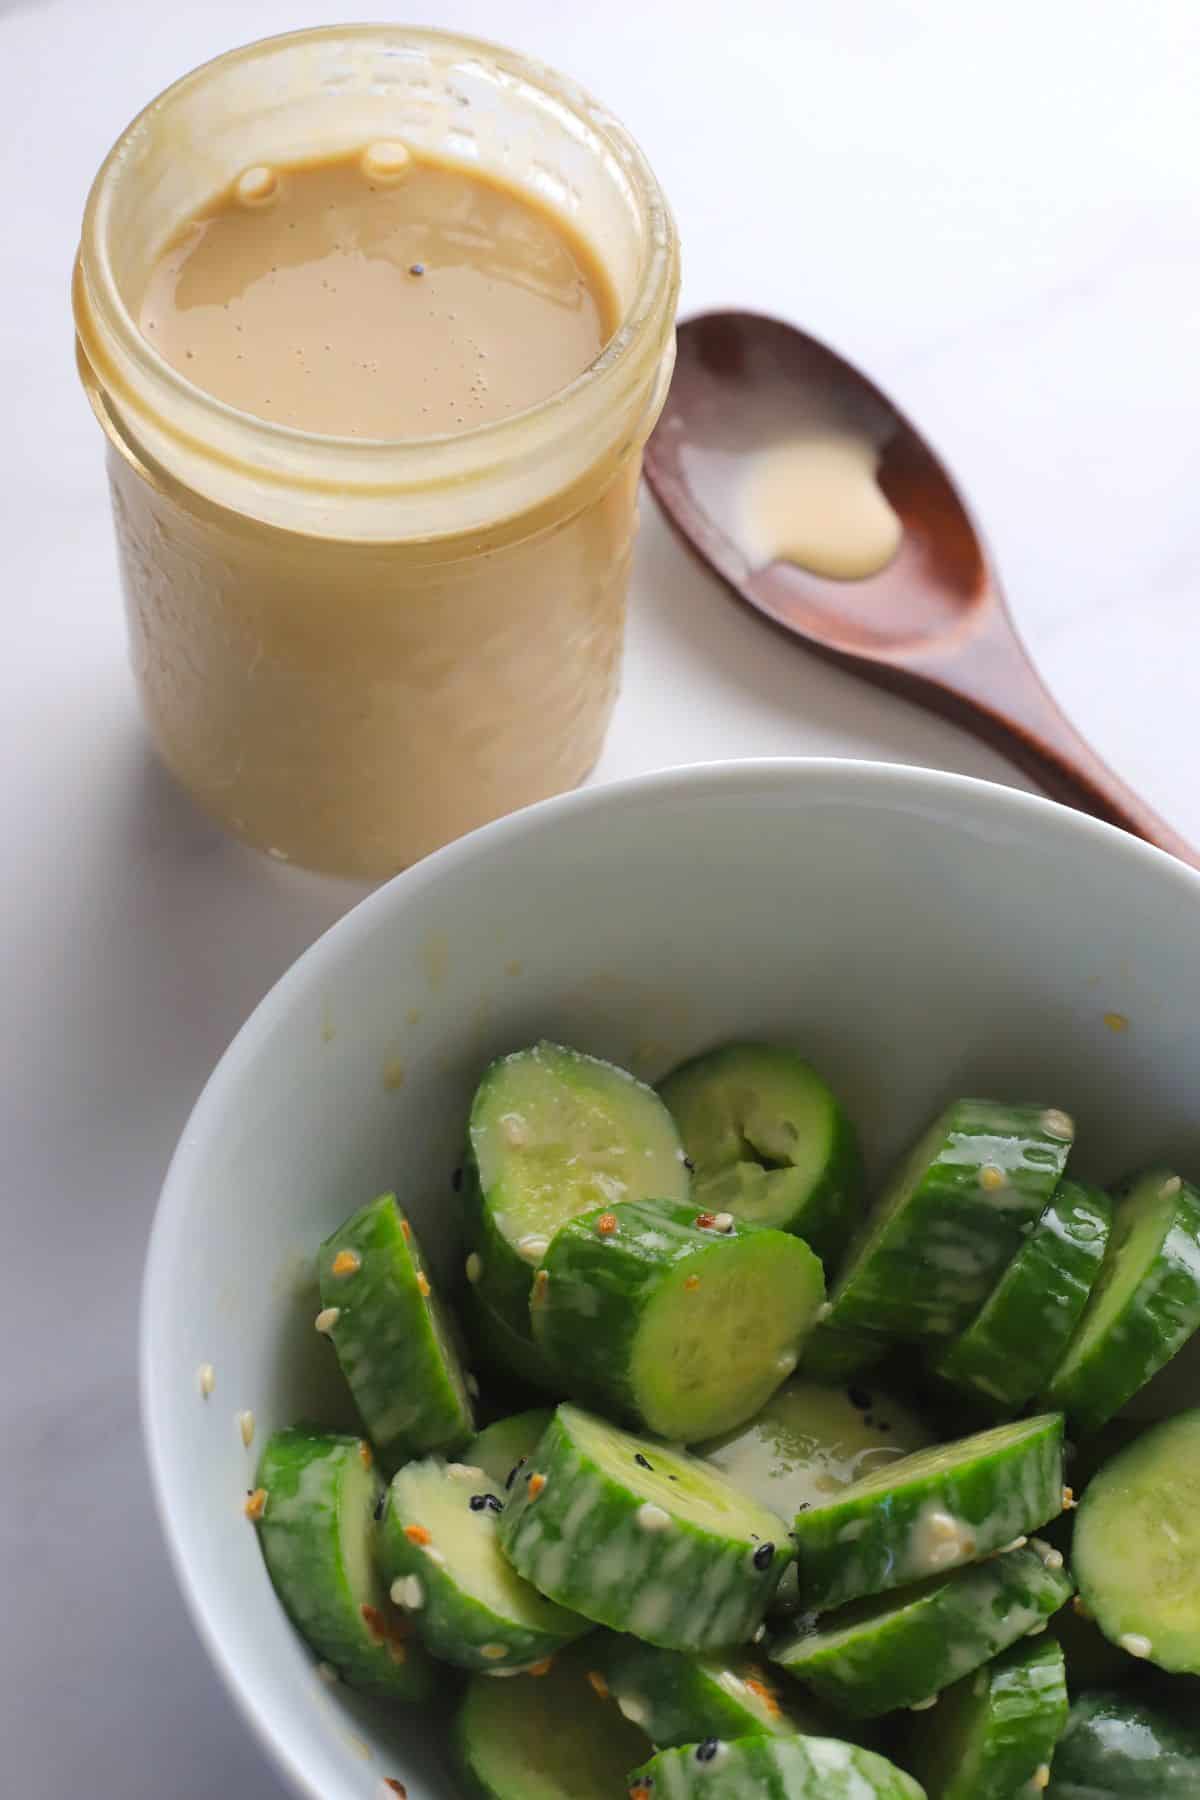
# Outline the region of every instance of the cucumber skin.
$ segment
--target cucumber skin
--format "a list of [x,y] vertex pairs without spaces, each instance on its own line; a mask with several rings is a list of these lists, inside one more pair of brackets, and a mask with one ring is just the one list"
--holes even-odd
[[562,1382],[529,1334],[528,1315],[524,1333],[518,1333],[482,1299],[476,1289],[470,1288],[460,1295],[463,1317],[478,1372],[492,1390],[497,1385],[510,1387],[514,1383],[522,1396],[542,1396],[556,1402],[564,1397]]
[[818,1611],[909,1584],[932,1573],[928,1548],[919,1541],[923,1514],[936,1507],[967,1526],[974,1542],[963,1546],[956,1558],[937,1561],[937,1573],[977,1560],[1060,1516],[1063,1496],[1063,1421],[1061,1415],[1049,1414],[1025,1423],[1031,1430],[1009,1448],[982,1450],[979,1465],[966,1465],[949,1477],[926,1476],[906,1486],[903,1475],[907,1458],[890,1465],[895,1484],[859,1497],[856,1482],[822,1505],[797,1513],[793,1530],[801,1605]]
[[[748,1641],[760,1625],[792,1553],[782,1521],[771,1564],[763,1571],[753,1568],[754,1541],[727,1538],[684,1521],[675,1522],[670,1534],[648,1531],[636,1521],[640,1502],[575,1446],[571,1433],[572,1407],[560,1406],[536,1452],[509,1494],[499,1528],[500,1544],[519,1573],[560,1605],[598,1623],[668,1649],[702,1652]],[[601,1566],[613,1576],[607,1591],[598,1591],[588,1572]],[[588,1482],[596,1497],[580,1518],[579,1483]],[[545,1486],[531,1499],[529,1476],[541,1473]],[[700,1464],[706,1479],[721,1481],[715,1470]]]
[[[830,1722],[796,1689],[784,1696],[771,1677],[745,1653],[698,1657],[649,1645],[626,1634],[598,1633],[588,1648],[595,1665],[604,1677],[615,1700],[633,1705],[636,1721],[658,1749],[693,1743],[710,1737],[733,1738],[756,1735],[776,1736],[805,1731],[826,1734]],[[718,1675],[725,1668],[743,1681],[748,1677],[759,1682],[774,1707],[764,1703],[765,1718],[721,1684]]]
[[528,1457],[536,1447],[552,1418],[552,1408],[531,1409],[493,1421],[465,1446],[461,1456],[464,1463],[479,1467],[503,1491],[519,1459]]
[[721,1743],[711,1762],[698,1761],[696,1744],[664,1750],[629,1775],[629,1793],[659,1800],[692,1800],[707,1796],[714,1800],[925,1800],[924,1792],[915,1780],[882,1756],[834,1738],[799,1735],[782,1738],[745,1737]]
[[[901,1211],[888,1215],[888,1202],[925,1137],[893,1174],[876,1208],[863,1225],[831,1296],[831,1326],[860,1329],[908,1341],[954,1337],[969,1324],[1049,1200],[1064,1170],[1071,1142],[1047,1131],[1042,1121],[1055,1111],[1040,1106],[965,1099],[948,1106],[925,1136],[937,1135],[940,1144]],[[984,1164],[997,1165],[1009,1179],[999,1191],[988,1191],[977,1178]]]
[[[402,1661],[396,1661],[387,1644],[374,1644],[366,1634],[353,1595],[332,1592],[329,1577],[344,1581],[339,1510],[347,1462],[370,1453],[364,1439],[300,1427],[275,1431],[264,1447],[257,1470],[257,1484],[267,1492],[267,1502],[257,1530],[271,1584],[293,1625],[319,1658],[333,1667],[347,1686],[362,1692],[413,1703],[426,1701],[434,1691],[433,1667],[419,1643],[405,1640]],[[372,1570],[371,1590],[362,1597],[404,1635],[404,1622],[395,1613],[381,1578]],[[377,1498],[383,1491],[382,1479],[375,1473],[369,1492]],[[369,1513],[363,1525],[370,1539],[374,1538],[374,1522]]]
[[[1096,1343],[1081,1363],[1072,1353],[1085,1340],[1089,1319],[1086,1309],[1075,1336],[1046,1391],[1046,1403],[1066,1412],[1070,1432],[1082,1436],[1102,1428],[1200,1327],[1200,1190],[1181,1180],[1177,1210],[1154,1263],[1128,1303],[1118,1324]],[[1119,1231],[1122,1206],[1133,1206],[1140,1188],[1164,1182],[1173,1172],[1165,1170],[1152,1171],[1127,1183],[1120,1194],[1114,1225],[1114,1239]]]
[[[556,1609],[535,1591],[529,1596],[545,1614],[545,1628],[522,1624],[493,1612],[485,1603],[459,1590],[454,1580],[452,1566],[439,1564],[425,1547],[412,1543],[405,1535],[405,1525],[424,1523],[407,1515],[399,1494],[407,1470],[400,1470],[391,1484],[378,1532],[378,1563],[383,1580],[389,1584],[400,1578],[416,1576],[423,1589],[422,1606],[409,1614],[414,1629],[427,1649],[440,1660],[471,1671],[522,1669],[546,1659],[591,1629],[591,1622],[563,1612],[552,1628],[550,1622]],[[472,1492],[490,1494],[503,1502],[503,1489],[482,1474],[473,1484],[459,1486],[464,1509]],[[484,1656],[483,1645],[502,1643],[510,1653],[503,1660]],[[486,1521],[478,1520],[480,1530],[490,1529]],[[431,1549],[437,1550],[436,1535]]]
[[[630,1377],[634,1346],[645,1308],[653,1301],[665,1281],[683,1264],[729,1254],[736,1243],[761,1236],[768,1229],[735,1220],[727,1233],[698,1228],[692,1202],[628,1201],[577,1216],[557,1231],[542,1262],[548,1279],[542,1303],[531,1306],[535,1340],[571,1397],[597,1411],[669,1439],[709,1436],[751,1417],[785,1376],[772,1370],[765,1391],[752,1393],[741,1416],[694,1432],[681,1429],[679,1416],[650,1416]],[[773,1231],[778,1256],[793,1263],[796,1294],[807,1290],[811,1298],[810,1324],[824,1296],[822,1266],[807,1244],[785,1232]],[[599,1235],[596,1222],[607,1213],[617,1228],[607,1236]]]
[[[773,1225],[801,1236],[827,1265],[842,1256],[860,1216],[864,1169],[857,1133],[837,1099],[812,1065],[793,1051],[757,1044],[734,1043],[700,1054],[674,1069],[659,1085],[659,1093],[675,1119],[684,1147],[696,1166],[692,1196],[701,1207],[739,1212],[735,1197],[722,1198],[719,1187],[706,1193],[707,1184],[739,1166],[737,1162],[707,1163],[703,1143],[688,1127],[693,1110],[703,1112],[706,1088],[720,1082],[748,1056],[775,1064],[784,1075],[818,1087],[828,1109],[830,1139],[824,1172],[785,1217],[753,1221]],[[781,1173],[791,1165],[775,1164],[767,1174]]]
[[[1066,1724],[1069,1706],[1063,1652],[1058,1642],[1047,1636],[1015,1644],[984,1668],[944,1693],[935,1708],[915,1716],[908,1761],[930,1800],[1011,1800],[1014,1795],[1037,1792],[1032,1783],[1039,1768],[1050,1765],[1054,1750]],[[966,1738],[963,1757],[955,1769],[945,1770],[947,1730],[953,1735],[960,1724]],[[948,1721],[950,1708],[959,1716]]]
[[[393,1194],[385,1194],[350,1217],[322,1245],[317,1255],[322,1308],[336,1308],[338,1316],[329,1333],[356,1404],[380,1457],[391,1466],[426,1451],[459,1447],[473,1434],[475,1422],[461,1367],[456,1324],[433,1290],[423,1295],[418,1278],[428,1281],[417,1235]],[[332,1273],[333,1258],[344,1250],[362,1258],[359,1271],[341,1277]],[[392,1328],[386,1341],[381,1326],[385,1320]]]
[[812,1639],[840,1628],[837,1614],[822,1620],[816,1631],[802,1629],[772,1643],[769,1657],[836,1708],[854,1718],[868,1718],[919,1705],[972,1672],[1026,1634],[1039,1629],[1069,1599],[1073,1585],[1065,1572],[1046,1567],[1037,1549],[1031,1546],[1006,1552],[894,1596],[894,1606],[873,1616],[853,1643],[813,1648]]
[[820,1321],[802,1347],[799,1364],[799,1370],[815,1379],[837,1382],[869,1370],[889,1352],[888,1339],[860,1329],[844,1329],[827,1319]]
[[1196,1800],[1200,1792],[1200,1731],[1187,1727],[1157,1706],[1125,1693],[1104,1691],[1080,1695],[1073,1703],[1055,1754],[1047,1800]]
[[934,1374],[995,1406],[1014,1411],[1038,1394],[1051,1378],[1078,1323],[1099,1271],[1112,1223],[1112,1202],[1101,1190],[1065,1177],[977,1317],[934,1363]]

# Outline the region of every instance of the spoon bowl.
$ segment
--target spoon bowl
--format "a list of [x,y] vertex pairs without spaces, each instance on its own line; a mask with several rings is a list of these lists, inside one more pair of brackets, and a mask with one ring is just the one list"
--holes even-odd
[[[749,605],[817,653],[970,729],[1037,781],[1051,797],[1124,828],[1199,867],[1200,855],[1109,770],[1067,719],[1039,676],[1009,614],[997,572],[981,534],[948,470],[912,424],[875,385],[831,348],[783,321],[752,313],[722,311],[680,322],[675,375],[665,409],[645,453],[646,477],[665,515],[690,547]],[[757,555],[737,523],[749,459],[785,439],[790,420],[814,416],[839,419],[878,446],[877,484],[903,528],[895,555],[876,573],[853,580],[832,579],[790,562]]]

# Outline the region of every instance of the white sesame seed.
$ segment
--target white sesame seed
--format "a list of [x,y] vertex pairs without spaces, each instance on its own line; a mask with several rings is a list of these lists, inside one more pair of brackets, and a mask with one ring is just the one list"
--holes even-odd
[[368,146],[362,155],[362,167],[364,175],[369,179],[393,180],[406,173],[413,162],[412,154],[403,143],[393,140],[383,140]]
[[394,1604],[407,1611],[415,1611],[420,1609],[424,1603],[424,1587],[419,1577],[415,1575],[399,1577],[391,1584],[390,1595]]
[[491,1668],[480,1671],[484,1675],[495,1678],[512,1678],[523,1674],[527,1671],[522,1668],[512,1667],[510,1668]]
[[497,1643],[490,1643],[482,1646],[481,1653],[484,1657],[490,1660],[499,1660],[505,1658],[509,1653],[507,1646]]
[[1028,1542],[1027,1536],[1022,1535],[1015,1538],[1010,1542],[1002,1547],[996,1554],[1006,1554],[1024,1548]]
[[322,1681],[329,1685],[336,1685],[340,1678],[336,1669],[329,1662],[320,1661],[316,1666],[318,1675]]
[[1024,1636],[1035,1637],[1046,1631],[1048,1623],[1048,1620],[1043,1619],[1030,1626]]
[[653,1503],[647,1502],[639,1507],[636,1514],[636,1522],[641,1529],[651,1531],[660,1531],[668,1528],[671,1523],[671,1517],[665,1509]]
[[446,1468],[446,1472],[449,1477],[462,1482],[473,1483],[479,1480],[485,1479],[483,1471],[479,1467],[458,1462],[450,1462]]
[[[236,197],[241,204],[249,206],[262,205],[274,197],[278,186],[275,170],[265,165],[255,165],[243,172],[236,184]],[[272,849],[271,854],[281,856],[281,852]]]
[[255,1435],[256,1423],[255,1416],[252,1410],[246,1409],[235,1414],[237,1424],[243,1445],[249,1449]]
[[1042,1556],[1043,1566],[1048,1570],[1058,1570],[1063,1567],[1064,1559],[1062,1553],[1054,1548],[1049,1548]]
[[640,1701],[633,1697],[618,1697],[618,1707],[623,1716],[631,1723],[638,1726],[644,1725],[647,1716],[645,1707]]
[[465,1264],[465,1271],[468,1282],[475,1286],[480,1280],[483,1273],[483,1264],[482,1259],[478,1253],[473,1251],[467,1256]]
[[767,1628],[765,1623],[761,1623],[756,1629],[753,1634],[752,1641],[757,1644],[762,1642],[765,1638],[767,1634]]
[[823,1322],[831,1316],[833,1309],[832,1304],[826,1300],[817,1310],[815,1316],[816,1322]]
[[1119,1646],[1129,1654],[1140,1659],[1145,1659],[1151,1656],[1153,1649],[1152,1641],[1143,1635],[1135,1633],[1124,1633],[1118,1640]]
[[732,1231],[735,1222],[733,1214],[725,1211],[716,1213],[713,1217],[713,1229],[722,1233],[728,1233]]
[[469,1371],[465,1373],[465,1385],[470,1396],[475,1400],[479,1397],[480,1391],[478,1382],[474,1374]]
[[1004,1189],[1008,1184],[1008,1177],[1004,1169],[994,1164],[985,1164],[980,1168],[979,1180],[980,1186],[986,1191],[995,1192]]
[[777,1358],[776,1365],[776,1371],[783,1377],[790,1375],[794,1370],[797,1364],[797,1354],[793,1351],[786,1351]]
[[526,1235],[519,1240],[517,1246],[518,1252],[524,1260],[534,1265],[540,1264],[549,1247],[549,1239],[541,1235]]
[[336,1307],[327,1307],[318,1313],[314,1322],[316,1331],[325,1335],[330,1335],[340,1316],[340,1309]]
[[424,1547],[424,1552],[426,1556],[438,1566],[446,1566],[446,1559],[444,1553],[435,1546],[429,1545]]
[[1175,1196],[1181,1191],[1182,1184],[1181,1177],[1177,1175],[1170,1175],[1162,1184],[1160,1191],[1161,1198],[1169,1198]]
[[201,1396],[206,1399],[210,1397],[215,1388],[216,1379],[215,1370],[212,1364],[207,1362],[200,1365],[197,1374],[197,1383]]
[[909,1710],[913,1712],[921,1712],[932,1708],[937,1704],[939,1696],[935,1694],[921,1701],[912,1704]]
[[1070,1141],[1074,1135],[1074,1123],[1070,1115],[1060,1109],[1050,1107],[1041,1114],[1041,1125],[1046,1134],[1061,1141]]
[[1030,1780],[1031,1787],[1038,1792],[1044,1791],[1049,1785],[1051,1774],[1050,1765],[1043,1763],[1038,1766]]

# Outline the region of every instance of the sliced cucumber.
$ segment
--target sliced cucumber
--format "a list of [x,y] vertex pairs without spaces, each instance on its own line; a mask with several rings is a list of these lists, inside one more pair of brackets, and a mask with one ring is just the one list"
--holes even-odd
[[862,1176],[861,1156],[853,1127],[826,1082],[796,1051],[762,1044],[736,1043],[700,1055],[675,1070],[658,1089],[677,1123],[685,1150],[696,1168],[692,1196],[699,1206],[714,1211],[728,1210],[753,1222],[797,1232],[825,1259],[841,1254],[858,1220]]
[[1027,1634],[1038,1632],[1071,1595],[1072,1583],[1062,1569],[1061,1555],[1035,1539],[1026,1547],[1014,1548],[975,1565],[886,1596],[855,1603],[775,1641],[770,1656],[819,1695],[852,1717],[874,1717],[904,1707],[921,1706]]
[[1018,1643],[941,1696],[936,1707],[916,1715],[907,1761],[931,1800],[1011,1800],[1023,1794],[1031,1799],[1046,1787],[1054,1750],[1067,1722],[1068,1700],[1063,1652],[1055,1638],[1040,1637]]
[[1073,1137],[1073,1122],[1057,1108],[966,1099],[955,1102],[935,1121],[898,1168],[862,1228],[831,1297],[831,1327],[863,1329],[902,1339],[953,1337],[968,1324],[1042,1212],[1061,1178]]
[[257,1471],[258,1486],[252,1511],[269,1576],[285,1611],[317,1656],[351,1688],[408,1701],[424,1701],[433,1689],[432,1668],[420,1644],[410,1638],[406,1621],[393,1607],[374,1561],[376,1508],[384,1490],[365,1439],[297,1428],[274,1432],[264,1448]]
[[795,1366],[800,1343],[824,1299],[822,1266],[808,1245],[796,1237],[721,1215],[698,1213],[690,1203],[628,1201],[572,1218],[554,1234],[535,1282],[531,1308],[535,1338],[574,1398],[669,1439],[691,1441],[735,1426],[752,1416]]
[[533,1341],[528,1317],[523,1332],[516,1331],[471,1289],[461,1296],[464,1322],[473,1353],[474,1364],[491,1393],[500,1388],[510,1395],[515,1391],[519,1398],[532,1398],[542,1394],[556,1401],[563,1397],[562,1383],[543,1353]]
[[869,1472],[841,1492],[797,1513],[793,1534],[802,1604],[817,1610],[895,1588],[976,1560],[1057,1517],[1063,1508],[1063,1420],[1057,1413],[992,1428],[949,1444],[931,1447]]
[[480,1467],[488,1477],[502,1489],[510,1487],[520,1466],[526,1461],[544,1433],[553,1415],[552,1408],[537,1408],[497,1420],[475,1436],[462,1452],[463,1463]]
[[519,1337],[527,1335],[530,1285],[552,1236],[566,1220],[596,1207],[649,1196],[686,1201],[690,1185],[685,1156],[673,1119],[654,1091],[614,1064],[545,1042],[494,1061],[476,1091],[469,1122],[464,1191],[475,1281],[480,1298]]
[[428,1649],[443,1660],[471,1670],[513,1670],[539,1663],[591,1628],[588,1621],[553,1604],[516,1573],[499,1549],[496,1527],[504,1506],[504,1489],[476,1468],[432,1458],[406,1465],[392,1479],[379,1531],[379,1564],[394,1603],[405,1612]]
[[827,1303],[829,1310],[827,1316],[820,1318],[815,1328],[802,1347],[800,1365],[805,1374],[818,1381],[837,1382],[871,1369],[887,1355],[889,1346],[886,1339],[872,1332],[841,1327],[833,1321],[831,1304]]
[[1196,1800],[1200,1794],[1200,1729],[1182,1722],[1158,1707],[1122,1693],[1095,1693],[1081,1696],[1073,1702],[1053,1763],[1048,1800]]
[[512,1490],[499,1523],[499,1541],[517,1570],[551,1599],[598,1622],[667,1648],[700,1651],[747,1641],[760,1623],[791,1556],[786,1527],[776,1515],[740,1493],[710,1466],[672,1448],[633,1436],[569,1404],[563,1404]]
[[1200,1410],[1194,1410],[1147,1429],[1139,1439],[1110,1460],[1085,1488],[1075,1520],[1072,1564],[1084,1605],[1105,1637],[1127,1652],[1174,1673],[1200,1674],[1200,1610],[1197,1603],[1196,1578],[1200,1563]]
[[1042,1391],[1062,1358],[1099,1273],[1112,1222],[1112,1203],[1101,1190],[1064,1178],[974,1321],[934,1362],[934,1372],[944,1380],[1013,1411]]
[[754,1735],[788,1735],[804,1730],[823,1731],[828,1724],[794,1687],[789,1697],[752,1657],[735,1651],[698,1656],[658,1648],[623,1634],[599,1634],[589,1649],[595,1664],[624,1716],[643,1729],[658,1748],[691,1743],[711,1737],[733,1738]]
[[759,1736],[729,1741],[711,1737],[700,1743],[662,1751],[628,1776],[629,1800],[693,1800],[694,1795],[716,1800],[925,1800],[920,1787],[911,1777],[878,1754],[833,1738],[813,1736],[766,1738]]
[[1177,1352],[1200,1325],[1200,1191],[1169,1170],[1158,1169],[1136,1178],[1119,1199],[1104,1262],[1079,1326],[1047,1390],[1048,1403],[1066,1412],[1071,1430],[1081,1435],[1102,1427]]
[[334,1344],[341,1367],[374,1445],[389,1466],[430,1449],[452,1448],[465,1442],[475,1427],[454,1321],[442,1306],[424,1265],[416,1234],[393,1194],[385,1194],[352,1216],[320,1247],[318,1268],[322,1308],[320,1324]]
[[626,1771],[648,1753],[647,1739],[601,1696],[603,1688],[587,1679],[591,1664],[575,1650],[563,1653],[544,1676],[502,1681],[476,1675],[470,1683],[456,1721],[454,1736],[455,1759],[467,1792],[479,1800],[617,1800],[624,1794]]

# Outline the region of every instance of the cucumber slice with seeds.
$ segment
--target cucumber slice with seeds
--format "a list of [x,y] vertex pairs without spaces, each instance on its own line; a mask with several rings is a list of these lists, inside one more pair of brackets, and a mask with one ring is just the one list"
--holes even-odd
[[469,1120],[464,1196],[478,1295],[519,1337],[528,1335],[528,1301],[533,1274],[558,1226],[577,1214],[628,1199],[660,1197],[685,1201],[690,1178],[675,1123],[654,1091],[611,1063],[545,1042],[493,1062],[476,1092]]
[[1054,1108],[967,1099],[955,1102],[935,1121],[902,1162],[862,1228],[831,1296],[830,1327],[860,1329],[908,1340],[954,1336],[968,1324],[1046,1206],[1063,1172],[1075,1129],[1068,1115]]
[[834,1738],[815,1736],[767,1738],[753,1736],[730,1741],[712,1738],[700,1743],[662,1751],[628,1776],[629,1800],[777,1800],[924,1800],[922,1789],[910,1776],[880,1755]]
[[516,1471],[528,1458],[543,1435],[553,1415],[552,1408],[536,1408],[495,1421],[469,1442],[462,1453],[462,1462],[480,1467],[488,1477],[502,1489],[507,1489],[515,1478]]
[[385,1492],[365,1439],[296,1427],[275,1432],[264,1447],[257,1473],[259,1486],[248,1509],[256,1519],[259,1541],[271,1581],[287,1614],[319,1658],[353,1689],[406,1701],[424,1701],[433,1691],[432,1668],[420,1645],[410,1637],[406,1621],[393,1607],[375,1564],[375,1511]]
[[691,1203],[628,1201],[571,1219],[554,1236],[535,1281],[531,1306],[535,1337],[574,1398],[670,1439],[688,1441],[731,1428],[752,1416],[795,1366],[799,1346],[825,1296],[821,1265],[806,1242],[723,1215],[697,1213]]
[[1160,1168],[1133,1180],[1119,1199],[1103,1265],[1077,1330],[1047,1389],[1047,1402],[1067,1413],[1071,1431],[1081,1435],[1095,1431],[1112,1418],[1200,1327],[1200,1192],[1176,1173]]
[[385,1194],[352,1216],[320,1247],[318,1269],[322,1307],[318,1325],[331,1339],[361,1416],[380,1456],[391,1465],[424,1451],[459,1446],[474,1432],[474,1417],[455,1322],[442,1305],[425,1268],[416,1234],[393,1194]]
[[1194,1410],[1154,1426],[1109,1461],[1086,1487],[1075,1518],[1072,1564],[1083,1603],[1105,1637],[1128,1653],[1174,1673],[1200,1674],[1200,1620],[1196,1598],[1196,1572],[1200,1564],[1200,1411]]
[[949,1444],[931,1447],[868,1473],[840,1493],[797,1513],[793,1534],[802,1604],[818,1610],[901,1586],[973,1561],[1025,1535],[1059,1515],[1063,1507],[1063,1419],[1058,1413],[995,1427]]
[[777,1640],[768,1650],[772,1659],[838,1709],[854,1717],[876,1717],[900,1708],[920,1707],[1021,1638],[1040,1631],[1071,1594],[1073,1584],[1063,1570],[1061,1554],[1036,1540],[945,1576],[935,1576],[911,1588],[850,1605]]
[[660,1084],[659,1092],[677,1122],[685,1150],[696,1168],[692,1195],[701,1209],[730,1211],[749,1221],[798,1233],[825,1259],[841,1255],[857,1222],[862,1176],[861,1156],[854,1130],[831,1090],[814,1069],[793,1050],[760,1044],[735,1043],[707,1053],[680,1066]]
[[668,1446],[634,1436],[569,1404],[563,1404],[511,1491],[499,1523],[499,1541],[516,1569],[551,1599],[600,1623],[670,1649],[701,1651],[747,1641],[759,1626],[791,1554],[785,1525],[776,1515],[736,1491],[712,1467]]
[[973,1323],[937,1359],[932,1367],[936,1375],[992,1404],[1014,1411],[1044,1389],[1066,1350],[1100,1270],[1112,1222],[1112,1203],[1101,1190],[1064,1178]]
[[1160,1707],[1122,1693],[1107,1692],[1082,1695],[1073,1702],[1053,1763],[1048,1800],[1196,1800],[1200,1793],[1200,1730],[1167,1713]]
[[692,1743],[711,1737],[733,1738],[754,1735],[789,1735],[803,1730],[822,1731],[829,1725],[793,1686],[791,1695],[749,1655],[733,1652],[695,1656],[647,1645],[628,1635],[599,1635],[589,1653],[624,1717],[644,1730],[657,1748]]
[[426,1647],[443,1660],[467,1669],[521,1669],[544,1660],[591,1628],[589,1622],[551,1603],[513,1570],[499,1549],[496,1527],[504,1505],[504,1490],[475,1467],[432,1458],[406,1465],[392,1479],[379,1529],[379,1565],[394,1604],[407,1613]]
[[1025,1794],[1031,1800],[1047,1786],[1054,1749],[1066,1725],[1069,1707],[1062,1647],[1053,1638],[1041,1637],[1017,1644],[941,1696],[936,1707],[917,1715],[906,1761],[921,1782],[929,1800],[1012,1800]]
[[649,1752],[645,1735],[626,1722],[589,1679],[585,1648],[582,1660],[578,1651],[563,1652],[543,1677],[522,1676],[512,1681],[499,1681],[480,1675],[473,1677],[457,1717],[454,1734],[455,1761],[466,1792],[480,1800],[618,1800],[625,1790],[626,1771]]

